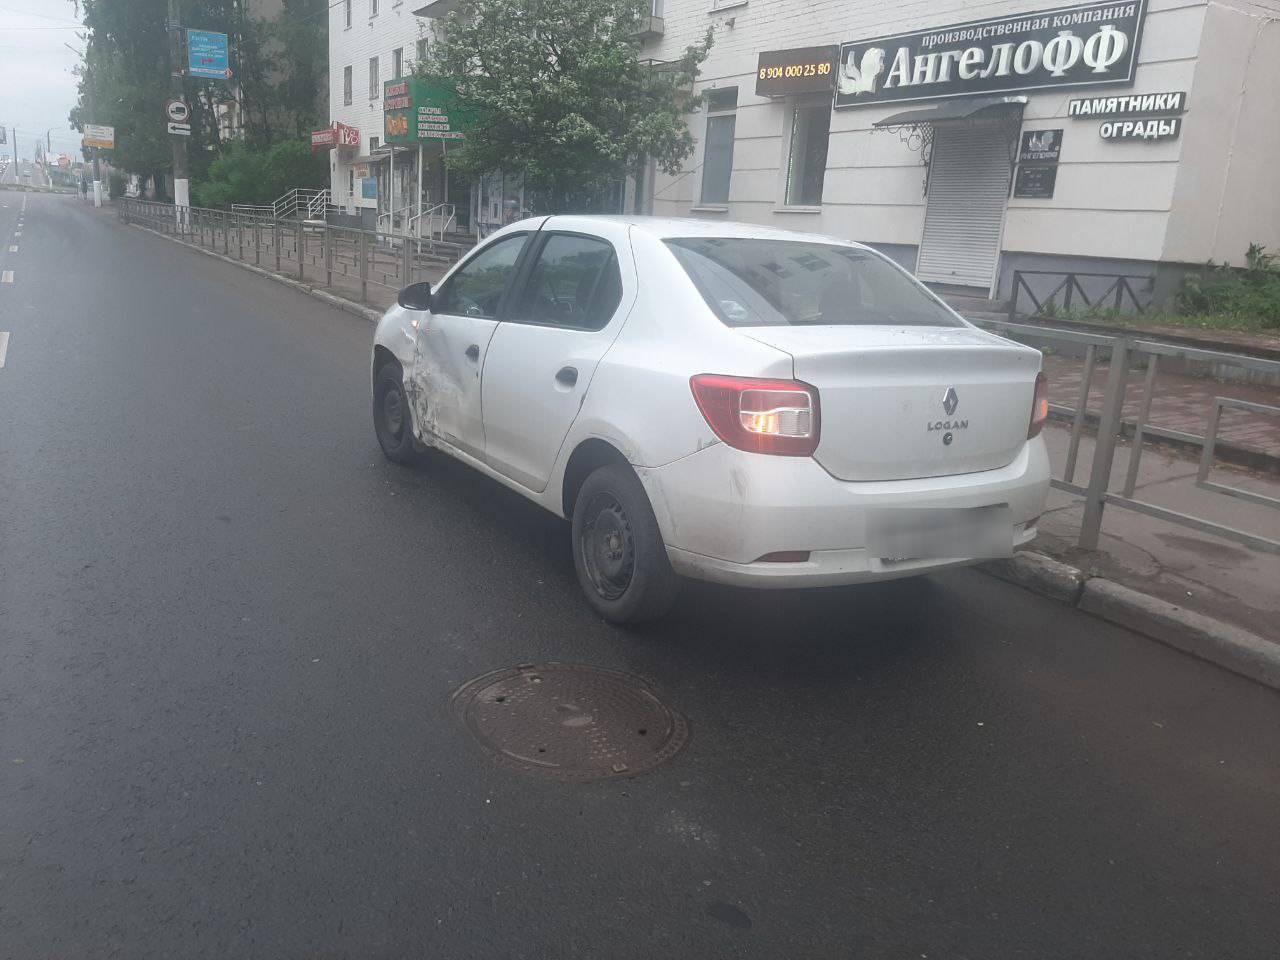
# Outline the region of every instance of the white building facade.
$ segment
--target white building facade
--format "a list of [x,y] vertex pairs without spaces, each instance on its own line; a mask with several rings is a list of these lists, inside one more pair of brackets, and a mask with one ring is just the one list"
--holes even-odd
[[873,244],[930,283],[972,295],[1009,297],[1018,271],[1120,274],[1145,278],[1147,291],[1158,298],[1172,289],[1187,268],[1211,260],[1241,265],[1251,242],[1280,250],[1280,179],[1273,173],[1280,146],[1280,4],[1273,0],[1152,0],[1056,5],[1039,0],[1002,0],[977,6],[957,0],[901,5],[841,0],[661,0],[644,56],[670,62],[713,27],[716,40],[694,88],[708,96],[690,121],[698,147],[679,176],[655,175],[650,203],[653,213],[744,220],[849,238]]
[[343,223],[404,233],[417,213],[443,200],[446,186],[437,149],[433,151],[412,146],[391,148],[385,145],[383,95],[385,82],[410,75],[415,61],[425,56],[429,23],[412,12],[419,4],[408,0],[340,0],[329,5],[329,97],[331,121],[359,131],[358,145],[330,147],[331,198]]

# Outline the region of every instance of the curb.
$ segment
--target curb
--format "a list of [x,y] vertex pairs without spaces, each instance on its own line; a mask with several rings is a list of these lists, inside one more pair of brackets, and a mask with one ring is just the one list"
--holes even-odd
[[346,312],[375,324],[381,319],[382,313],[378,311],[293,278],[282,275],[253,264],[249,264],[232,257],[203,248],[136,223],[127,223],[127,225],[174,243],[185,248],[244,269],[294,289]]
[[1243,629],[1143,593],[1104,578],[1087,577],[1081,570],[1037,553],[1023,551],[1012,557],[978,565],[980,570],[1146,636],[1269,687],[1280,690],[1280,645]]

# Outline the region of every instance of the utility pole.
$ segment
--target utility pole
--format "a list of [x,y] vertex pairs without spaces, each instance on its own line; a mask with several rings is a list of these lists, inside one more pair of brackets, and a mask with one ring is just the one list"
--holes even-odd
[[[170,94],[174,100],[184,100],[183,79],[184,72],[183,39],[181,24],[181,0],[168,0],[168,17],[170,69]],[[182,136],[171,136],[173,189],[178,227],[184,227],[190,203],[186,138]]]

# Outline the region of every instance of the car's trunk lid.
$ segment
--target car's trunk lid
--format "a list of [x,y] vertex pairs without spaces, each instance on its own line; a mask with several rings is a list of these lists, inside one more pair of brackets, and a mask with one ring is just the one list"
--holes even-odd
[[828,325],[741,327],[738,332],[791,354],[796,378],[819,389],[822,433],[814,458],[837,479],[862,481],[910,479],[968,473],[998,468],[1011,462],[1026,440],[1036,377],[1041,365],[1039,352],[970,327],[924,327]]

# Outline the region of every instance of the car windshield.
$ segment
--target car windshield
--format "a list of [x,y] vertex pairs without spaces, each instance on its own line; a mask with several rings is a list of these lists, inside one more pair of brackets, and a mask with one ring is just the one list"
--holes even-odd
[[922,287],[884,257],[866,249],[835,244],[770,239],[709,237],[670,239],[666,241],[711,308],[728,326],[846,325],[961,326],[960,322]]

